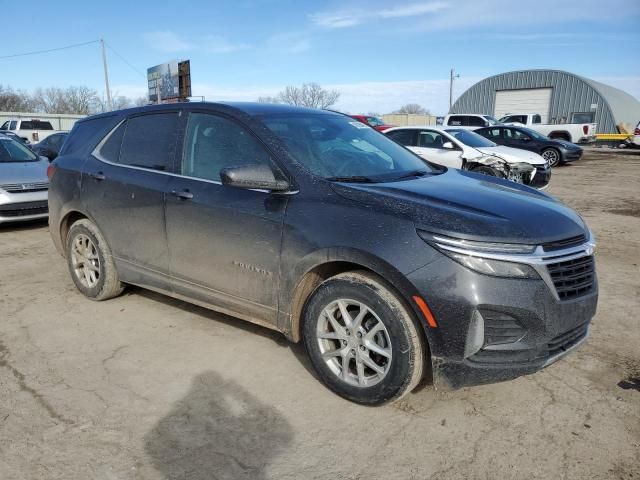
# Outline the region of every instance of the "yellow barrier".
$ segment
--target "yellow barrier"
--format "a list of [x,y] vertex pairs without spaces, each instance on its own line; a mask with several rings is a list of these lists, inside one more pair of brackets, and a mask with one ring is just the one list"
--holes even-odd
[[599,141],[623,141],[628,139],[634,136],[633,134],[596,134],[596,140]]

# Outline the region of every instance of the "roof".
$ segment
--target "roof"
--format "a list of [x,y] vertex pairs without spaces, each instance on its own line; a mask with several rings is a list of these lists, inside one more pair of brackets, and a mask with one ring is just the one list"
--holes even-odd
[[616,123],[626,122],[633,127],[640,119],[640,101],[631,95],[617,88],[584,77],[576,76],[590,85],[593,89],[597,91],[608,104],[614,116]]

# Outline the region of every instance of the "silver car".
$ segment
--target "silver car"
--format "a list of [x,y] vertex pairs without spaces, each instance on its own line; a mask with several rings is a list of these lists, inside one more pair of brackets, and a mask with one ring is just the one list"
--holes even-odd
[[23,144],[0,133],[0,224],[7,222],[24,221],[48,217],[48,187],[47,168],[50,162],[44,157],[39,157]]

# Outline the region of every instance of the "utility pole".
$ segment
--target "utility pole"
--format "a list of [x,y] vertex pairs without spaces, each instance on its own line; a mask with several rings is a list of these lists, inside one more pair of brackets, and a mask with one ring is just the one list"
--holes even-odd
[[105,45],[104,41],[101,37],[100,42],[101,42],[102,56],[104,72],[107,103],[107,107],[109,111],[113,110],[113,106],[111,96],[109,85],[108,72]]
[[450,71],[450,85],[449,106],[450,111],[453,103],[453,98],[452,100],[453,94],[453,85],[454,79],[458,78],[461,76],[459,74],[455,74],[455,71],[453,67]]

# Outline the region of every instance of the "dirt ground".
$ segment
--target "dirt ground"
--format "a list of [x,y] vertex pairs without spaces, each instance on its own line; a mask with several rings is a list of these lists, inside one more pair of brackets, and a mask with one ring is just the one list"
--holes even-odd
[[54,250],[45,224],[0,227],[0,477],[4,480],[47,479],[406,479],[640,479],[640,156],[591,153],[576,165],[554,169],[550,192],[578,210],[594,230],[598,241],[597,262],[602,296],[589,341],[574,354],[536,374],[505,383],[442,393],[427,387],[408,396],[402,403],[379,408],[363,408],[333,395],[315,379],[301,347],[290,345],[276,333],[191,305],[135,288],[109,302],[95,303],[83,298],[74,288],[62,258]]

